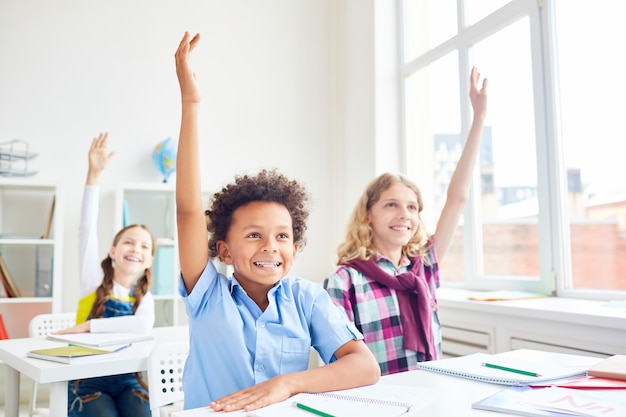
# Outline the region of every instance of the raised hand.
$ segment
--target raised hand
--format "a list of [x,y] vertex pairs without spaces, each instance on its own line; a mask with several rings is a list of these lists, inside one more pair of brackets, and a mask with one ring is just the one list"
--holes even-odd
[[471,72],[470,79],[471,85],[469,94],[474,113],[474,117],[482,119],[486,116],[487,102],[487,90],[488,80],[485,78],[482,83],[482,86],[479,90],[478,86],[480,75],[477,68],[473,67]]
[[88,157],[89,164],[86,183],[92,185],[97,185],[99,182],[100,175],[112,157],[116,153],[112,151],[108,152],[108,132],[100,133],[97,137],[93,139],[89,150]]
[[181,92],[181,99],[183,103],[199,103],[201,100],[201,95],[196,80],[196,76],[189,64],[189,58],[191,53],[201,38],[199,33],[194,35],[192,39],[190,33],[186,31],[175,54],[176,67],[176,71],[180,86]]

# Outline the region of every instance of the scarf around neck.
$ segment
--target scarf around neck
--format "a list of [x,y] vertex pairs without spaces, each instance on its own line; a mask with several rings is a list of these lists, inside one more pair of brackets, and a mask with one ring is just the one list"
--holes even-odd
[[366,260],[356,259],[347,262],[346,266],[352,267],[366,276],[382,285],[397,291],[397,295],[403,332],[404,348],[422,353],[426,361],[437,358],[432,327],[432,315],[431,302],[428,293],[428,287],[424,277],[421,273],[422,267],[421,257],[412,258],[412,264],[406,272],[394,276],[388,273],[379,266],[375,259]]

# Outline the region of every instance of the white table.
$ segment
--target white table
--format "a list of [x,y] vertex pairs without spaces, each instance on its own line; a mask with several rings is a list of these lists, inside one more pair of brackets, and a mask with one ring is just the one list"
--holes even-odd
[[147,370],[147,359],[152,349],[157,343],[188,338],[188,326],[171,326],[153,328],[154,340],[135,343],[130,347],[121,351],[114,357],[93,362],[74,364],[70,365],[44,360],[34,359],[26,357],[26,353],[31,350],[62,346],[67,344],[42,339],[32,338],[10,339],[0,341],[0,358],[6,365],[5,412],[7,417],[18,417],[20,376],[23,374],[39,383],[50,383],[50,416],[67,416],[68,398],[68,381],[78,379],[121,374]]
[[[506,388],[506,386],[486,383],[422,370],[416,370],[381,377],[380,384],[398,385],[422,388],[433,394],[422,401],[416,398],[416,408],[408,416],[457,417],[462,416],[491,417],[508,416],[512,414],[471,409],[471,404],[479,400]],[[507,353],[513,357],[523,358],[526,354],[541,355],[547,361],[562,361],[564,357],[560,354],[521,349]],[[195,409],[174,413],[172,417],[197,417],[220,416],[225,414],[214,413],[209,407]],[[599,358],[581,356],[567,355],[569,360],[574,359],[577,365],[582,364],[586,366],[599,362]],[[247,416],[246,412],[238,411],[226,414],[230,417]]]

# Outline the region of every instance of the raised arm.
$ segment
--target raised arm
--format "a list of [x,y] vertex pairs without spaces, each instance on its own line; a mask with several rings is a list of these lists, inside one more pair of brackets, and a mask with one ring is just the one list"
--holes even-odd
[[196,283],[207,263],[209,255],[206,224],[202,204],[199,159],[198,117],[201,98],[195,75],[191,69],[189,62],[190,54],[200,40],[200,35],[196,34],[193,38],[187,31],[180,43],[175,55],[177,76],[180,83],[182,111],[181,123],[177,154],[176,195],[179,256],[182,277],[188,293],[191,293]]
[[78,256],[80,285],[80,296],[82,297],[94,291],[102,283],[103,272],[100,265],[97,226],[99,207],[99,186],[101,173],[115,153],[108,150],[108,133],[101,133],[93,139],[88,154],[88,169],[85,188],[83,196],[79,226]]
[[471,84],[470,93],[470,98],[474,113],[471,127],[460,158],[453,174],[448,188],[446,202],[437,224],[434,240],[437,257],[442,260],[450,246],[465,205],[469,197],[469,188],[471,183],[473,170],[478,156],[483,127],[487,106],[487,78],[482,81],[482,88],[478,88],[480,74],[476,67],[472,67],[470,79]]

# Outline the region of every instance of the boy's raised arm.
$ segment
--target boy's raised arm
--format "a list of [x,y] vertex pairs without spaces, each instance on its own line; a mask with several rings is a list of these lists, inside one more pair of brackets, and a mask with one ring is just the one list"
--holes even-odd
[[188,294],[192,291],[199,277],[207,264],[209,253],[208,249],[206,224],[202,204],[199,156],[198,119],[201,97],[195,76],[189,64],[190,54],[200,40],[199,33],[192,37],[186,31],[175,54],[177,76],[180,84],[182,112],[176,164],[177,169],[176,186],[177,222],[180,266],[182,275]]

